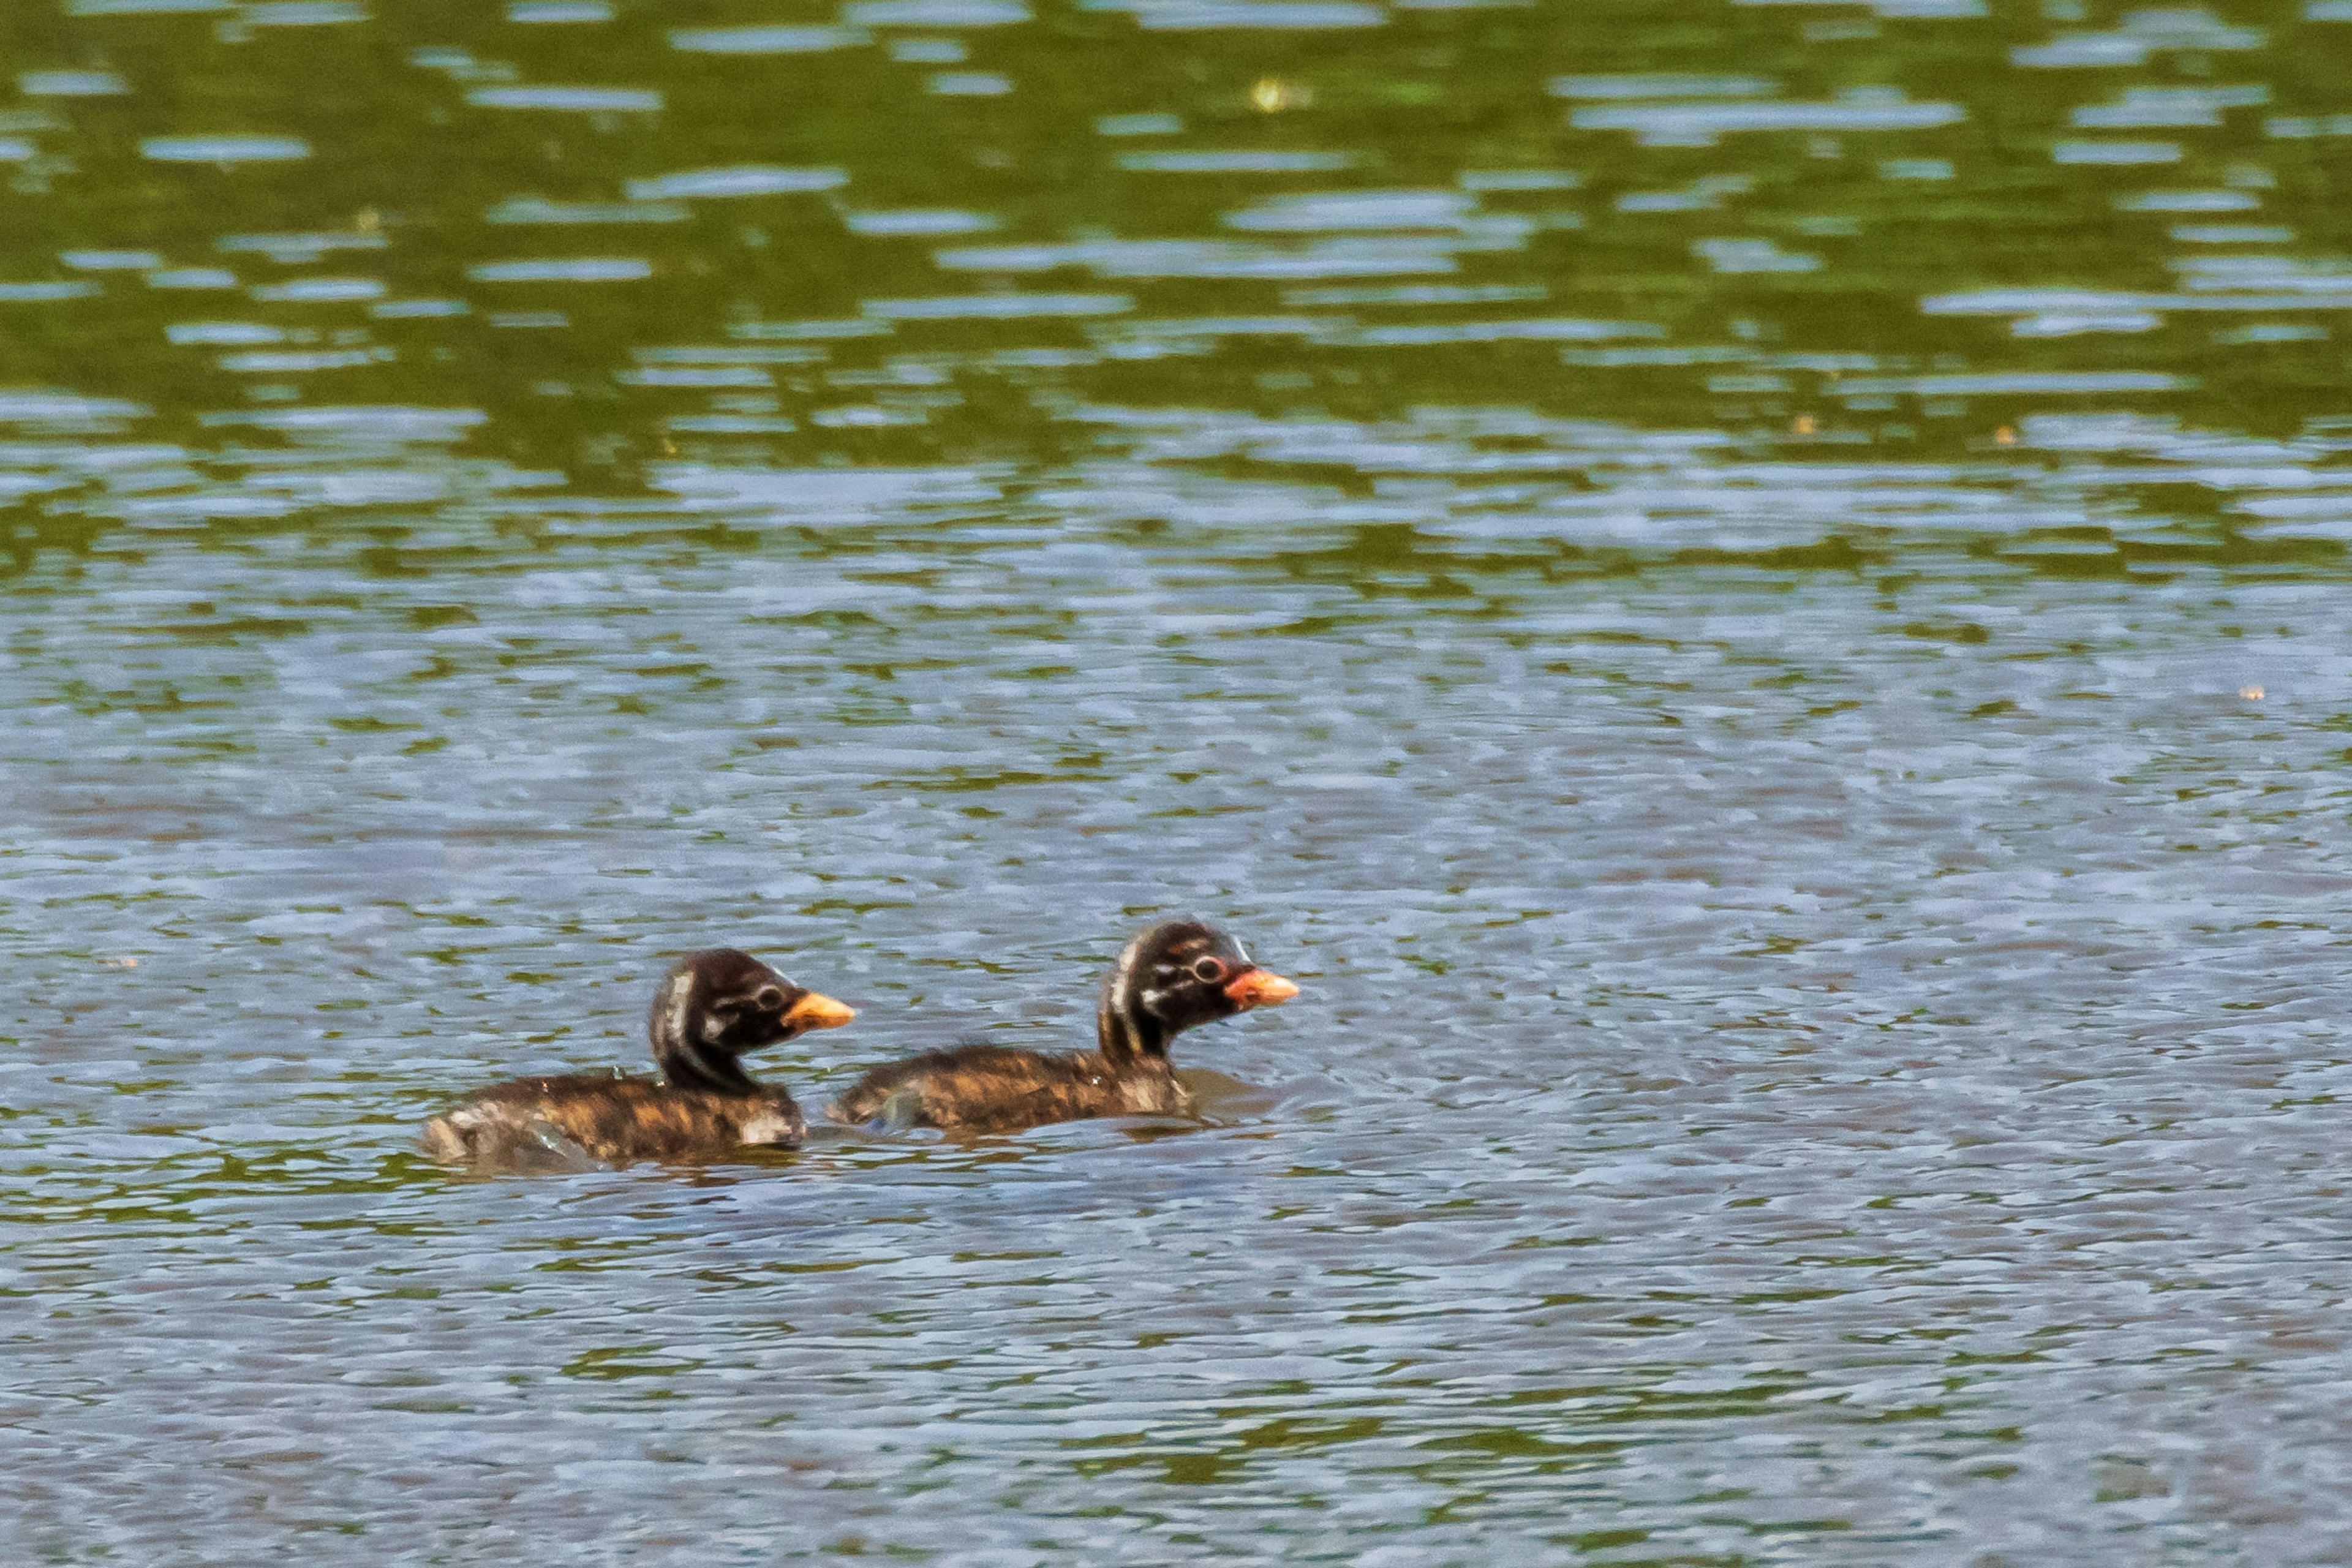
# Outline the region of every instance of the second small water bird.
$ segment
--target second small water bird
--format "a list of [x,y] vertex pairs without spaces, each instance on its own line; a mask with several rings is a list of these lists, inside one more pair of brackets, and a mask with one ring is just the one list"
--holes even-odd
[[661,1079],[572,1075],[520,1079],[489,1088],[427,1122],[419,1141],[425,1154],[441,1163],[510,1170],[718,1159],[745,1146],[798,1147],[806,1134],[802,1112],[786,1089],[750,1078],[738,1060],[742,1054],[852,1020],[855,1011],[831,997],[803,988],[744,952],[723,948],[693,952],[672,965],[658,987],[647,1017],[647,1034]]
[[933,1052],[873,1069],[825,1112],[835,1122],[929,1126],[963,1133],[1002,1132],[1054,1121],[1108,1116],[1181,1114],[1190,1100],[1169,1062],[1169,1046],[1182,1030],[1298,995],[1296,984],[1256,964],[1232,937],[1207,923],[1185,919],[1159,925],[1130,941],[1104,984],[1097,1006],[1097,1047],[1091,1052],[1056,1054],[980,1045]]

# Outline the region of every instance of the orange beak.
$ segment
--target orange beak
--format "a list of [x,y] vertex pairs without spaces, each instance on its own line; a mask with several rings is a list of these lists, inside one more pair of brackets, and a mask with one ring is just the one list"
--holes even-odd
[[1278,1005],[1300,994],[1300,987],[1289,980],[1267,970],[1253,968],[1245,971],[1224,986],[1224,995],[1244,1010],[1262,1005]]
[[838,1001],[821,994],[812,992],[806,994],[788,1010],[783,1018],[784,1024],[803,1031],[836,1027],[850,1022],[856,1016],[855,1010]]

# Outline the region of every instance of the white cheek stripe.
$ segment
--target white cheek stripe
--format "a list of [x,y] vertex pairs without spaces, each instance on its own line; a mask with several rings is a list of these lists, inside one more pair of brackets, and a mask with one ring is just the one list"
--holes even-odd
[[692,1044],[687,1031],[692,978],[691,973],[682,973],[672,978],[668,999],[668,1037],[683,1047]]
[[1129,997],[1132,973],[1143,945],[1143,938],[1139,936],[1131,942],[1121,953],[1115,970],[1110,994],[1115,1009],[1123,1012]]

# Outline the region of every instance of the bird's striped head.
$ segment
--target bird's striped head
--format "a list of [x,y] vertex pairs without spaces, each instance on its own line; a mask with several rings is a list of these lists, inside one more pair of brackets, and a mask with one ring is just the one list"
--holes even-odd
[[1115,1065],[1124,1066],[1147,1057],[1165,1058],[1170,1040],[1182,1030],[1259,1006],[1277,1005],[1299,994],[1297,984],[1256,964],[1233,937],[1202,921],[1181,920],[1162,923],[1137,936],[1122,952],[1102,989],[1097,1016],[1099,1047]]
[[648,1015],[648,1033],[654,1057],[673,1086],[745,1093],[759,1088],[736,1061],[740,1054],[788,1040],[808,1030],[838,1026],[855,1017],[854,1010],[830,997],[801,987],[744,952],[721,948],[690,953],[673,965],[661,983]]

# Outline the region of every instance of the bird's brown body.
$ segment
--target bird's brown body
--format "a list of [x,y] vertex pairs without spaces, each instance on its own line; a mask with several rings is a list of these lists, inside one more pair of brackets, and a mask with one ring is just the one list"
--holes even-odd
[[835,1121],[932,1126],[975,1133],[1007,1131],[1054,1121],[1112,1116],[1181,1115],[1189,1109],[1189,1097],[1164,1059],[1140,1063],[1121,1071],[1099,1052],[1052,1054],[985,1046],[971,1046],[926,1054],[873,1070],[826,1112]]
[[1192,1103],[1168,1060],[1168,1045],[1183,1029],[1297,995],[1296,984],[1255,964],[1230,936],[1198,921],[1177,921],[1153,928],[1128,943],[1104,984],[1097,1007],[1097,1049],[1087,1052],[1055,1054],[977,1045],[933,1052],[873,1069],[825,1111],[836,1122],[933,1127],[965,1135],[1007,1132],[1048,1122],[1099,1117],[1187,1114]]
[[425,1153],[444,1163],[523,1163],[538,1150],[551,1157],[575,1150],[591,1161],[617,1164],[636,1161],[687,1162],[744,1146],[796,1146],[805,1134],[802,1115],[789,1094],[779,1089],[747,1096],[667,1085],[655,1079],[579,1076],[520,1079],[495,1087],[427,1122],[420,1138]]

